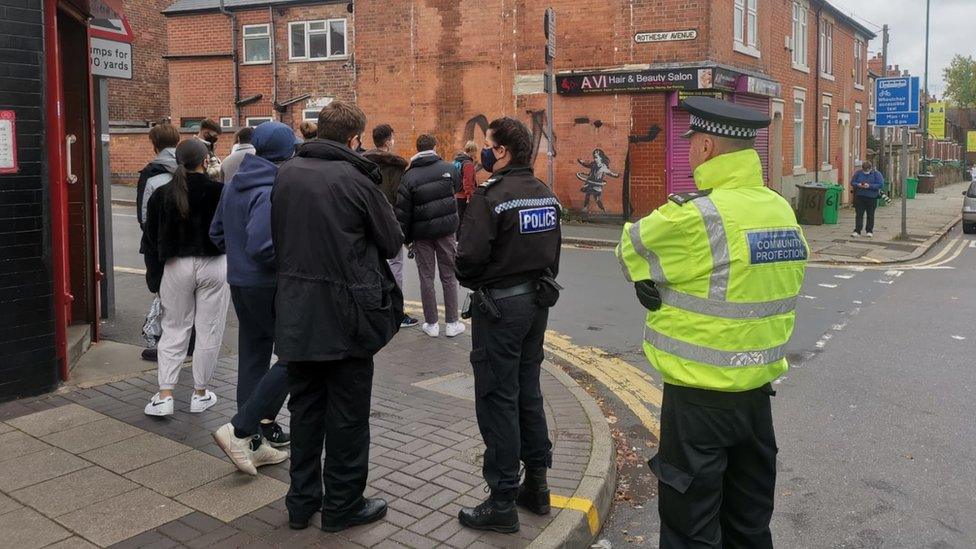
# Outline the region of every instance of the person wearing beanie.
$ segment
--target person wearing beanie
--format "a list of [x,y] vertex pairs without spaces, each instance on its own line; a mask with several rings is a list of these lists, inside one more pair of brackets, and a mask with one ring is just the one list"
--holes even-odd
[[258,466],[284,462],[289,453],[278,449],[290,445],[290,439],[275,420],[287,396],[287,366],[281,361],[270,367],[275,341],[274,335],[276,282],[275,253],[271,235],[271,191],[280,164],[294,155],[296,140],[293,129],[279,122],[266,122],[256,127],[251,137],[254,154],[245,156],[233,178],[228,181],[210,230],[210,236],[216,246],[227,253],[227,276],[233,303],[239,322],[239,353],[237,397],[238,411],[230,422],[220,427],[214,434],[214,439],[241,471],[254,475]]

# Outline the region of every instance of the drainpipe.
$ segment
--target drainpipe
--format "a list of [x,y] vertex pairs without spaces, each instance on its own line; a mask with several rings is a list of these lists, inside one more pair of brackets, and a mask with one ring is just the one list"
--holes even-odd
[[219,0],[219,9],[220,13],[228,17],[231,23],[233,74],[234,85],[235,89],[234,96],[235,114],[236,112],[235,122],[236,126],[240,126],[241,120],[240,92],[239,63],[238,36],[238,27],[236,15],[225,8],[224,0]]
[[820,89],[821,71],[822,71],[820,51],[822,46],[821,42],[822,12],[823,8],[822,3],[818,8],[816,13],[817,23],[817,59],[815,77],[815,96],[816,114],[814,124],[815,132],[815,182],[820,181],[820,169],[821,163],[819,155],[821,155],[819,134],[822,115],[822,111]]
[[[270,5],[268,8],[271,25],[270,30],[270,43],[272,62],[273,85],[272,96],[272,105],[277,106],[278,80],[277,66],[276,35],[276,30],[274,8]],[[278,115],[278,121],[281,121],[281,112]]]

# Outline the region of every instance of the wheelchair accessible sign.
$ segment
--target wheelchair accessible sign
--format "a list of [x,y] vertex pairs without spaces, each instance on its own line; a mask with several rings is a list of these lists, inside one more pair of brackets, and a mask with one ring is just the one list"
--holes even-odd
[[920,122],[919,77],[890,77],[877,79],[875,84],[876,110],[876,126],[880,127],[919,126]]

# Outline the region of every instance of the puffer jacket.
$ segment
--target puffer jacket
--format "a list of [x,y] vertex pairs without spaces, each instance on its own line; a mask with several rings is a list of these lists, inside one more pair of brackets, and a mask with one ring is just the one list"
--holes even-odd
[[390,152],[380,149],[373,149],[364,153],[363,156],[378,165],[382,178],[380,189],[391,205],[395,205],[397,201],[398,191],[403,175],[408,167],[408,162],[403,158]]
[[424,151],[411,158],[411,164],[401,180],[396,207],[397,216],[407,243],[423,240],[434,240],[456,233],[459,222],[456,202],[454,195],[462,189],[460,177],[454,165],[441,159],[434,151]]

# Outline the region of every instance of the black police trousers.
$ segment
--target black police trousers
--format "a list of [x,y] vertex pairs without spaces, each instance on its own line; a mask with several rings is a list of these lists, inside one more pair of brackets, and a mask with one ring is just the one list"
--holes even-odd
[[548,310],[534,304],[535,293],[495,300],[502,317],[500,321],[494,322],[476,307],[472,307],[472,346],[471,359],[475,381],[477,420],[486,448],[482,473],[494,497],[514,500],[519,483],[520,460],[528,468],[551,468],[552,457],[540,384],[540,370],[544,357],[543,343],[548,320]]
[[[286,506],[292,518],[308,518],[321,506],[323,516],[340,519],[361,507],[367,482],[370,438],[369,425],[371,396],[374,367],[372,358],[366,359],[349,358],[344,360],[324,362],[296,362],[288,364],[288,377],[291,438],[290,487],[286,499]],[[323,446],[325,455],[323,468]]]
[[662,409],[660,450],[649,464],[659,480],[659,512],[661,520],[660,548],[664,549],[677,548],[739,548],[760,549],[773,547],[769,526],[774,505],[776,445],[769,397],[774,394],[769,385],[747,392],[727,393],[689,388],[665,384]]

